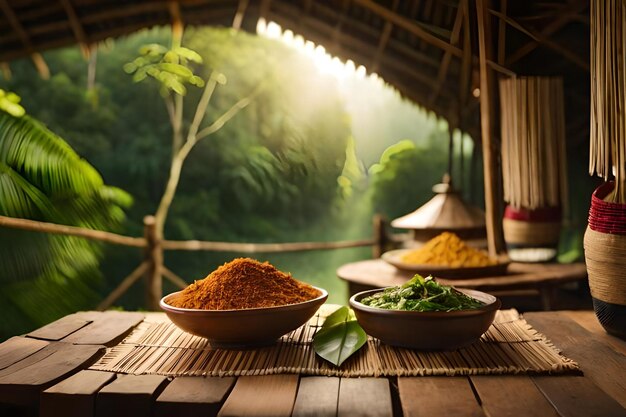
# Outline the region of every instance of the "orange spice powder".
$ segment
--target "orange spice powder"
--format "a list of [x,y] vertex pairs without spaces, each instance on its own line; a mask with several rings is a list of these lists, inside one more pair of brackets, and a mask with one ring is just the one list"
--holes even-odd
[[283,273],[267,262],[262,263],[249,258],[238,258],[223,265],[211,273],[204,279],[195,281],[168,302],[171,306],[182,308],[220,310],[243,309],[278,306],[302,302],[313,299],[319,296],[322,292],[307,284],[296,280],[289,274]]

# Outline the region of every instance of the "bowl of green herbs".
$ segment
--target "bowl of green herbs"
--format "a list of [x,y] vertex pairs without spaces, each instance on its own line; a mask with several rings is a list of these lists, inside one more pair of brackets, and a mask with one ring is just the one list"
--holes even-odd
[[384,288],[360,292],[350,298],[350,304],[360,325],[370,335],[389,345],[422,350],[452,350],[468,346],[477,341],[484,332],[490,327],[501,304],[500,300],[489,294],[475,290],[459,289],[439,284],[433,277],[424,278],[418,274],[402,286]]

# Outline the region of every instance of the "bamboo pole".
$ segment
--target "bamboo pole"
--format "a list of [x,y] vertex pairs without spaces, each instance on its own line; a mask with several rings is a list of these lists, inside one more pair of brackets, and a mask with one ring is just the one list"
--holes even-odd
[[130,237],[108,232],[83,228],[79,227],[63,225],[26,219],[8,217],[0,215],[0,227],[5,227],[23,230],[65,235],[81,237],[102,242],[126,246],[139,247],[146,247],[146,240],[143,238]]
[[162,271],[163,277],[178,287],[182,289],[186,288],[188,285],[183,279],[174,273],[165,266],[163,264],[162,269]]
[[162,296],[162,279],[163,257],[163,249],[161,245],[162,240],[157,234],[157,226],[155,216],[146,216],[144,219],[144,231],[146,240],[148,244],[146,251],[146,261],[149,265],[146,274],[146,307],[150,310],[157,310],[159,307],[159,302]]
[[375,239],[364,239],[364,240],[330,242],[301,242],[279,243],[247,243],[225,242],[215,242],[191,240],[187,241],[177,241],[165,240],[161,242],[163,250],[175,250],[198,251],[196,250],[231,252],[254,253],[293,252],[316,250],[324,250],[371,246],[377,243]]
[[489,5],[489,0],[476,0],[476,5],[478,29],[479,53],[480,85],[480,105],[482,140],[486,223],[488,246],[490,256],[495,257],[504,250],[502,227],[499,208],[500,204],[498,188],[498,181],[497,145],[493,133],[493,113],[494,109],[493,96],[493,88],[494,76],[488,65],[491,55],[491,29],[490,18],[487,12]]
[[373,225],[374,237],[375,243],[372,248],[372,258],[376,259],[380,258],[383,253],[384,253],[388,238],[385,231],[385,224],[383,216],[379,214],[375,214],[373,218]]
[[98,311],[102,311],[108,308],[120,297],[138,280],[143,276],[148,269],[150,263],[144,261],[129,275],[125,278],[122,281],[96,308]]

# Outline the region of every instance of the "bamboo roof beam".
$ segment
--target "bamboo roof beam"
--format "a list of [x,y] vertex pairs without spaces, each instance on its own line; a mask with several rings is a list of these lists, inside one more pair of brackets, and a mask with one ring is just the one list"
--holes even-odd
[[[318,21],[309,17],[305,17],[301,29],[304,29],[301,34],[312,41],[321,44],[328,45],[335,35],[334,27],[329,24]],[[371,48],[368,43],[347,33],[340,32],[338,39],[341,45],[351,45],[351,50],[347,51],[343,47],[343,52],[353,55],[353,61],[359,64],[368,63],[369,59],[363,57],[370,57],[369,52]],[[417,71],[406,65],[400,60],[388,56],[384,62],[396,72],[401,72],[407,76],[425,86],[430,86],[433,80],[421,71]],[[289,21],[277,12],[282,9],[276,6],[276,10],[268,14],[266,18],[274,21],[282,26],[287,27]],[[316,33],[307,32],[307,29]],[[346,59],[351,57],[345,56]],[[335,53],[337,51],[329,51]]]
[[[429,103],[433,103],[437,98],[447,75],[452,56],[448,51],[445,51],[438,72],[437,79],[432,92],[428,100]],[[461,1],[458,8],[455,19],[450,39],[450,44],[455,45],[459,42],[459,40],[463,22],[463,17],[466,12],[466,1]]]
[[472,72],[472,62],[471,39],[471,32],[469,10],[469,0],[462,0],[465,4],[466,13],[464,13],[463,34],[463,56],[461,60],[461,65],[459,85],[459,125],[464,127],[464,114],[463,110],[466,106],[467,100],[469,96],[471,74]]
[[[415,60],[428,65],[434,68],[438,68],[439,64],[439,61],[422,52],[418,51],[390,36],[387,43],[387,49],[393,48],[402,53]],[[373,36],[379,36],[379,31],[377,31],[373,28],[358,21],[351,22],[351,26]],[[316,3],[316,9],[329,15],[336,15],[336,11],[320,3]],[[281,8],[287,10],[288,6],[284,3],[279,3]],[[301,19],[298,23],[302,23]]]
[[[426,42],[443,50],[448,52],[452,55],[461,58],[463,54],[462,50],[425,30],[415,22],[405,17],[393,12],[385,7],[371,0],[354,0],[354,2],[368,9],[401,28],[404,29],[417,36]],[[515,75],[514,72],[488,58],[487,65],[499,72],[511,76]]]
[[297,22],[297,26],[298,26],[302,25],[304,18],[309,15],[310,12],[312,7],[312,0],[304,0],[304,4],[302,9],[300,9],[300,11],[296,20],[295,21]]
[[184,31],[184,25],[179,4],[178,1],[168,1],[168,7],[169,13],[171,17],[172,39],[182,39],[183,29]]
[[462,51],[449,43],[425,30],[412,20],[400,15],[385,7],[371,0],[354,0],[354,2],[377,14],[400,28],[404,29],[420,38],[426,42],[450,53],[455,56],[460,57],[462,56]]
[[[506,22],[503,18],[499,20],[498,39],[498,47],[497,62],[501,65],[505,65],[506,51]],[[502,15],[506,18],[507,14],[507,0],[501,0],[501,11]]]
[[343,0],[341,10],[338,17],[337,22],[334,27],[334,33],[332,39],[333,44],[337,47],[339,47],[339,35],[341,34],[343,25],[346,18],[349,7],[349,0]]
[[[568,12],[562,14],[538,33],[542,39],[546,39],[559,30],[572,20],[574,20],[579,16],[579,13],[586,9],[588,5],[588,3],[584,1],[579,1],[574,4]],[[541,41],[538,39],[533,39],[533,40],[519,48],[508,56],[506,60],[506,65],[510,67],[514,63],[518,61],[532,51],[541,45]]]
[[239,30],[240,29],[246,12],[249,2],[249,0],[239,0],[237,10],[233,19],[232,27],[237,30]]
[[63,7],[68,18],[71,29],[78,42],[84,57],[89,57],[90,52],[89,43],[86,34],[78,16],[71,1],[72,0],[60,0]]
[[[393,29],[393,25],[390,21],[386,21],[381,34],[373,61],[371,71],[375,72],[378,68],[380,61],[380,59],[386,47]],[[394,0],[392,6],[391,10],[395,12],[399,4],[399,0]]]
[[511,26],[530,37],[536,42],[551,49],[582,68],[587,71],[590,71],[589,63],[577,54],[565,47],[550,39],[546,36],[528,29],[513,19],[490,9],[490,13],[499,18],[501,23],[503,21]]
[[49,69],[42,55],[36,51],[31,41],[29,36],[23,27],[14,11],[13,10],[7,0],[0,0],[0,7],[5,15],[11,26],[17,34],[29,53],[32,61],[40,75],[43,79],[49,79],[50,75]]
[[[268,20],[268,15],[270,11],[271,7],[271,0],[263,0],[261,1],[260,10],[260,17],[264,18],[264,19]],[[311,7],[310,2],[308,2],[307,1],[309,9]]]

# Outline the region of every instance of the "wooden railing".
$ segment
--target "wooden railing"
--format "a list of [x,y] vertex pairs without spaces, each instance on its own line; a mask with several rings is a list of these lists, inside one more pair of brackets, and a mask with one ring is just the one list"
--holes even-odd
[[144,237],[131,237],[109,232],[18,218],[0,216],[0,227],[79,237],[106,243],[139,248],[143,249],[143,261],[98,305],[97,310],[106,310],[143,276],[146,281],[146,307],[151,310],[156,310],[162,295],[162,278],[166,279],[182,289],[188,285],[185,281],[165,266],[163,262],[163,250],[237,252],[249,254],[262,253],[291,252],[319,250],[329,250],[371,246],[373,258],[379,257],[389,243],[398,239],[388,235],[385,230],[385,223],[381,215],[373,216],[373,237],[369,239],[327,242],[252,243],[220,242],[191,240],[187,241],[161,240],[157,237],[154,216],[144,217]]

